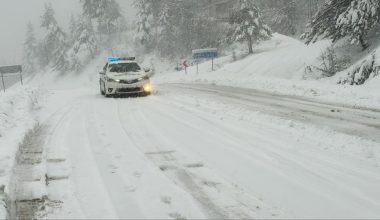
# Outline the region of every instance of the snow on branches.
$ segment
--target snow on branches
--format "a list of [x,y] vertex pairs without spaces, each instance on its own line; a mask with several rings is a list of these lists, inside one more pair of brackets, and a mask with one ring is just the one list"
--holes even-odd
[[230,36],[230,41],[247,41],[249,53],[253,53],[253,44],[263,40],[269,39],[272,33],[271,30],[263,21],[258,7],[255,5],[253,0],[242,0],[241,3],[240,8],[233,13],[230,19],[230,23],[234,24],[234,28]]
[[380,4],[379,0],[353,0],[350,5],[343,13],[338,16],[336,23],[336,27],[340,32],[340,36],[347,36],[351,39],[351,44],[360,44],[364,49],[369,46],[366,38],[367,32],[379,22],[380,14]]
[[363,49],[368,48],[367,34],[380,20],[380,2],[377,0],[327,0],[321,10],[316,13],[309,25],[309,30],[305,32],[302,36],[306,41],[307,44],[316,42],[318,39],[325,38],[330,38],[335,42],[343,38],[348,38],[352,44],[360,44]]

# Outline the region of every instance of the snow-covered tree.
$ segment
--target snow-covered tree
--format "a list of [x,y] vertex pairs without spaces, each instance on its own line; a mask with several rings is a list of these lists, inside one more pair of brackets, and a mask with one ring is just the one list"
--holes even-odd
[[367,35],[368,31],[374,27],[380,20],[380,0],[353,0],[344,12],[339,15],[336,22],[336,27],[340,33],[341,36],[346,36],[350,39],[352,44],[360,44],[362,47],[364,49],[368,47]]
[[90,19],[86,17],[81,17],[78,22],[77,27],[75,31],[76,35],[75,40],[73,47],[73,49],[76,54],[83,51],[87,53],[92,58],[94,58],[98,51],[97,44],[97,40],[96,40],[92,24]]
[[45,28],[46,32],[43,43],[42,44],[44,60],[46,61],[45,65],[51,64],[56,70],[63,71],[67,70],[69,66],[69,62],[67,56],[67,51],[68,47],[67,44],[66,35],[63,31],[59,26],[56,20],[54,15],[54,11],[51,4],[45,4],[45,11],[42,17],[41,27]]
[[[160,32],[161,32],[158,42],[158,48],[161,53],[161,56],[165,56],[168,51],[175,51],[176,49],[175,43],[177,39],[176,34],[177,29],[176,24],[176,20],[171,7],[170,2],[166,1],[164,1],[162,8],[160,11],[158,19],[159,19],[159,24],[161,28]],[[174,54],[170,53],[168,57],[173,58]]]
[[99,17],[100,16],[99,14],[100,12],[99,7],[101,3],[102,0],[81,0],[82,4],[83,14],[84,15],[91,19],[94,19]]
[[236,11],[235,11],[231,17],[231,22],[234,26],[233,30],[229,38],[233,41],[246,41],[248,44],[248,49],[249,53],[253,53],[253,44],[263,40],[269,39],[272,33],[270,28],[263,22],[260,12],[259,8],[255,4],[253,0],[242,0],[240,3],[240,8]]
[[36,71],[37,65],[37,59],[36,61],[37,55],[37,41],[35,35],[34,27],[32,23],[30,21],[27,25],[27,27],[26,38],[24,44],[24,70],[29,73],[33,73]]
[[162,57],[173,58],[189,54],[191,50],[203,47],[217,47],[221,44],[221,40],[225,35],[225,27],[215,19],[209,16],[209,10],[212,3],[208,1],[190,0],[173,0],[169,1],[165,0],[137,0],[133,3],[138,12],[138,17],[136,25],[136,30],[137,34],[135,38],[137,42],[141,45],[148,51],[158,51]]
[[109,36],[113,34],[121,32],[120,31],[120,27],[118,26],[118,22],[122,17],[119,4],[114,0],[103,0],[100,2],[99,9],[99,15],[97,19],[98,23],[98,27],[97,27],[100,34],[105,34]]
[[114,0],[81,0],[83,9],[83,17],[86,17],[90,19],[92,23],[98,39],[98,43],[107,49],[111,47],[115,40],[126,28],[125,24],[121,25],[125,20],[121,12],[120,5]]
[[380,20],[380,4],[378,0],[327,0],[321,10],[316,13],[309,25],[309,30],[301,36],[306,39],[307,44],[316,42],[318,40],[324,38],[330,38],[335,42],[343,38],[349,38],[352,43],[361,45],[363,49],[368,48],[367,35],[368,31],[372,29]]
[[154,21],[152,10],[152,1],[150,0],[138,0],[134,1],[134,7],[138,10],[137,14],[136,33],[135,40],[139,42],[141,45],[145,46],[148,50],[151,49],[153,42],[153,19]]
[[70,18],[69,27],[69,40],[71,45],[74,42],[77,35],[76,31],[76,29],[77,31],[78,21],[74,15],[75,14],[71,14]]
[[296,21],[297,17],[296,8],[297,3],[293,0],[289,0],[285,2],[283,1],[279,1],[277,2],[282,3],[279,9],[275,10],[274,16],[272,18],[270,27],[280,33],[287,35],[295,35],[296,33]]

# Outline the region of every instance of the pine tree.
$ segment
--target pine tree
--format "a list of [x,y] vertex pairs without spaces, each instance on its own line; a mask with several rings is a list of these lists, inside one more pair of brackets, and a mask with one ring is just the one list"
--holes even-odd
[[55,14],[51,4],[45,4],[45,11],[42,18],[41,26],[46,29],[46,33],[42,47],[44,52],[43,54],[46,65],[50,64],[57,70],[62,72],[67,70],[69,66],[69,62],[67,56],[67,48],[68,48],[66,39],[66,35],[60,27],[59,27],[54,15]]
[[296,5],[297,3],[293,0],[287,0],[286,2],[282,1],[277,1],[281,4],[279,9],[274,11],[276,12],[274,16],[271,20],[272,26],[271,24],[271,28],[275,30],[279,33],[281,33],[287,35],[295,35],[296,33],[296,29],[295,25],[297,17],[295,16],[297,15],[296,10]]
[[148,50],[152,49],[154,36],[153,35],[153,20],[152,5],[152,1],[150,0],[135,0],[134,3],[134,7],[138,9],[137,15],[138,19],[137,20],[136,29],[137,35],[136,33],[135,40],[137,41],[142,45],[146,47]]
[[77,54],[82,51],[87,52],[91,59],[93,59],[94,58],[98,51],[97,45],[97,41],[95,37],[93,27],[90,19],[86,17],[81,17],[78,22],[78,23],[77,27],[75,31],[76,35],[76,40],[74,43],[73,49],[75,53],[76,54]]
[[105,34],[109,36],[116,33],[119,33],[120,31],[119,27],[117,26],[119,18],[120,20],[122,16],[119,4],[114,0],[102,0],[100,3],[98,10],[99,16],[97,17],[98,25],[98,30],[101,34]]
[[255,5],[253,0],[243,0],[240,2],[240,6],[239,10],[235,11],[231,17],[230,23],[234,24],[234,28],[229,38],[233,41],[247,41],[249,53],[253,53],[253,44],[263,40],[269,39],[272,33],[271,30],[263,21],[258,7]]
[[77,31],[78,22],[74,15],[75,14],[71,14],[70,18],[69,27],[69,32],[70,32],[69,34],[70,44],[73,44],[77,36],[76,29]]
[[360,44],[364,50],[368,47],[367,35],[368,31],[372,29],[380,20],[380,4],[379,0],[353,0],[347,9],[343,13],[338,16],[336,23],[336,27],[339,31],[341,36],[346,36],[350,38],[352,44]]
[[106,48],[110,48],[115,41],[121,32],[122,32],[126,29],[126,25],[119,25],[125,20],[121,12],[119,4],[114,0],[81,0],[83,9],[83,16],[88,18],[97,25],[94,25],[99,44],[100,43]]
[[99,13],[99,8],[102,0],[81,0],[82,3],[83,15],[89,17],[87,18],[93,19],[97,18],[100,16]]
[[35,37],[35,33],[33,24],[30,21],[27,25],[26,40],[25,38],[24,49],[24,68],[25,72],[32,73],[36,71],[37,65],[36,67],[37,47],[37,42]]
[[364,49],[368,47],[368,43],[366,38],[369,30],[371,30],[380,20],[380,8],[378,0],[328,0],[313,18],[309,25],[309,30],[303,34],[302,38],[306,39],[307,44],[316,42],[318,39],[327,38],[331,39],[335,42],[343,38],[348,37],[351,41],[351,43],[357,44],[361,44],[362,48]]
[[[170,4],[168,1],[164,1],[164,3],[160,12],[159,17],[159,24],[162,29],[161,28],[161,33],[158,42],[158,48],[161,53],[161,56],[167,56],[168,51],[175,51],[175,46],[174,42],[176,41],[176,27],[175,23],[176,21],[174,18]],[[170,58],[174,58],[174,54],[170,54],[169,56]]]

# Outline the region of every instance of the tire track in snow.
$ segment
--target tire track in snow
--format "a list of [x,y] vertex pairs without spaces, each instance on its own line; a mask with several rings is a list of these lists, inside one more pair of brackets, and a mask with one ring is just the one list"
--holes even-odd
[[[379,201],[373,195],[363,194],[360,188],[362,187],[372,189],[376,189],[375,185],[379,182],[379,176],[375,173],[369,174],[366,170],[360,169],[349,170],[353,167],[347,168],[342,164],[326,160],[318,155],[310,154],[308,158],[303,157],[307,155],[292,155],[293,152],[288,149],[280,149],[286,143],[291,146],[291,142],[283,141],[290,138],[282,139],[281,137],[284,132],[277,129],[279,136],[275,139],[268,139],[269,136],[264,134],[261,128],[255,132],[256,130],[246,129],[241,121],[238,127],[228,126],[228,128],[224,126],[231,121],[220,121],[215,125],[215,129],[204,129],[203,132],[207,133],[211,139],[215,138],[226,137],[225,140],[231,143],[231,150],[236,151],[236,149],[246,153],[242,158],[248,155],[255,161],[262,152],[265,160],[265,155],[269,158],[275,156],[277,163],[292,165],[285,169],[294,169],[293,165],[299,168],[294,170],[306,170],[305,174],[315,174],[315,178],[319,182],[324,179],[324,184],[331,184],[331,180],[335,181],[336,177],[342,178],[336,183],[343,186],[336,191],[343,193],[344,191],[355,198],[348,200],[358,204],[359,200],[373,207],[379,207]],[[216,117],[215,115],[202,113],[199,106],[177,106],[165,99],[169,98],[165,96],[156,102],[162,105],[155,108],[160,109],[165,109],[165,106],[171,106],[175,108],[179,111],[184,111],[188,115],[194,115],[194,118],[199,117],[201,121],[187,118],[184,114],[178,113],[172,110],[169,114],[161,110],[162,114],[167,114],[167,117],[173,117],[173,119],[182,123],[192,129],[207,128],[202,121],[214,124],[211,119]],[[252,140],[259,141],[257,145],[239,140],[239,135],[243,141],[245,136],[252,136]],[[307,185],[301,185],[307,180],[305,178],[293,180],[296,185],[303,187],[307,186],[311,189],[313,188]],[[312,145],[313,141],[308,142],[306,136],[302,143],[306,145]],[[239,146],[252,145],[251,150]],[[323,192],[319,191],[327,197],[331,196]],[[271,166],[271,164],[269,160],[267,166]],[[319,185],[313,182],[314,187]],[[264,159],[262,164],[266,164]],[[178,100],[174,101],[177,105]],[[236,128],[236,131],[230,128]],[[293,143],[298,145],[301,143]],[[368,184],[368,187],[363,186]],[[277,165],[275,163],[274,169]],[[221,144],[219,147],[223,147]]]
[[[136,133],[132,136],[131,133],[124,125],[120,111],[120,102],[118,102],[118,115],[121,126],[128,137],[134,142],[134,146],[144,154],[147,155],[147,159],[151,160],[155,165],[163,171],[167,169],[174,169],[179,180],[181,181],[187,192],[191,194],[193,198],[197,200],[201,205],[209,218],[218,219],[225,219],[228,217],[222,208],[218,207],[212,200],[210,200],[200,187],[194,182],[191,176],[179,163],[175,158],[170,150],[159,147],[156,142],[154,144],[152,139],[148,140],[153,143],[147,143],[143,144],[144,140],[146,140],[146,137],[144,137],[140,134]],[[145,119],[141,112],[137,112],[140,114],[136,118],[141,119],[140,123],[149,126],[144,119]],[[169,155],[170,159],[166,158],[168,154],[166,153],[162,154],[159,152],[170,152]],[[168,163],[169,161],[169,167],[167,164],[165,168],[162,164],[163,162]],[[158,159],[151,156],[153,155],[157,155],[160,157]],[[150,149],[147,149],[146,146],[149,146]]]
[[[11,187],[7,208],[8,206],[9,219],[28,219],[43,218],[46,214],[46,206],[55,202],[50,200],[47,190],[47,185],[50,180],[47,174],[46,148],[48,145],[48,140],[52,133],[54,133],[59,125],[72,109],[72,107],[66,107],[68,108],[58,110],[52,114],[45,120],[41,124],[37,123],[25,136],[22,143],[19,145],[19,149],[16,155],[16,163],[14,166],[11,178]],[[53,122],[55,117],[58,117],[58,122]]]
[[[238,189],[231,187],[225,184],[225,180],[219,180],[216,185],[206,179],[204,175],[200,177],[197,173],[201,170],[209,176],[213,176],[208,169],[203,168],[203,165],[193,171],[184,165],[180,158],[183,155],[190,155],[189,152],[182,154],[182,150],[178,152],[172,149],[177,149],[173,145],[174,143],[167,139],[173,136],[165,136],[165,132],[155,129],[154,121],[148,121],[146,117],[152,113],[143,109],[152,109],[152,112],[159,109],[158,101],[152,98],[155,102],[145,102],[137,100],[133,104],[139,106],[140,110],[134,108],[129,110],[127,114],[133,114],[133,116],[128,117],[128,121],[124,121],[122,116],[119,112],[119,115],[122,126],[127,122],[131,125],[138,124],[142,127],[150,128],[144,131],[139,129],[133,130],[124,127],[125,133],[135,142],[135,146],[142,150],[153,163],[158,167],[173,181],[180,185],[194,197],[201,205],[210,218],[252,218],[257,215],[258,209],[262,207],[262,202],[257,201],[253,202],[254,199],[245,199],[245,202],[238,200],[238,194],[243,194]],[[214,190],[218,190],[218,194],[213,194],[209,190],[205,190],[204,186],[211,187],[215,187]],[[161,117],[167,117],[166,113],[161,113]],[[273,217],[277,211],[267,215]],[[132,119],[137,121],[131,123]],[[254,203],[260,205],[251,205]],[[227,199],[230,201],[226,203]],[[173,148],[168,147],[173,146]]]

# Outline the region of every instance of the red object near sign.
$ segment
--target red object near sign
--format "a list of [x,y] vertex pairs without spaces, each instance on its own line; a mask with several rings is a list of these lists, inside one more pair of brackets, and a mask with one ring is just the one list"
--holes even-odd
[[182,63],[182,65],[186,68],[190,66],[191,65],[189,65],[187,60],[184,60]]

